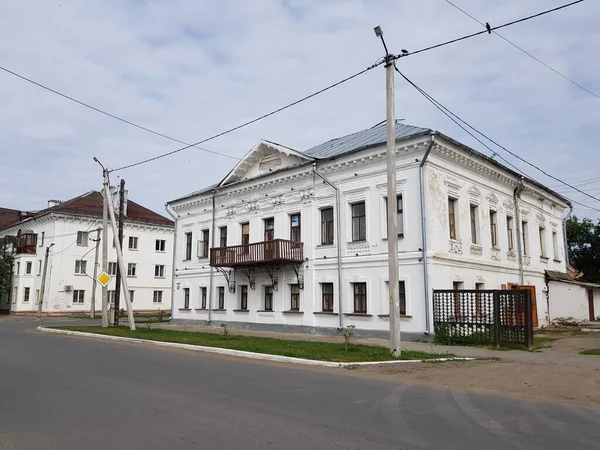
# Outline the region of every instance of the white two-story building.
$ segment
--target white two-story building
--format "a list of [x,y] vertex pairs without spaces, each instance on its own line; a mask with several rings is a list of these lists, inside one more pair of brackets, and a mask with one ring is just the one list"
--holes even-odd
[[[179,322],[228,322],[231,326],[308,331],[331,332],[351,324],[368,333],[388,332],[389,327],[386,210],[387,200],[385,123],[378,126],[327,142],[302,152],[267,141],[260,141],[219,184],[167,203],[176,220],[175,285],[172,317]],[[396,123],[397,183],[398,244],[401,324],[403,333],[418,335],[432,331],[432,290],[437,289],[530,289],[534,300],[534,325],[543,325],[547,316],[545,270],[566,271],[563,219],[570,206],[566,199],[484,155],[433,130]]]
[[[102,225],[103,202],[101,193],[93,191],[64,202],[50,201],[47,209],[34,213],[28,213],[27,218],[0,230],[0,239],[9,236],[13,237],[15,255],[13,285],[10,295],[0,298],[0,308],[11,313],[35,313],[38,309],[45,253],[49,250],[43,308],[45,314],[58,314],[81,313],[90,311],[94,283],[93,278],[97,236],[103,237],[96,232]],[[170,314],[171,305],[174,222],[128,199],[124,208],[124,225],[123,256],[127,271],[128,286],[135,311],[151,311],[163,310]],[[112,229],[109,228],[109,254],[108,273],[113,277],[108,286],[108,299],[114,304],[117,264]],[[95,310],[101,312],[101,285],[96,285]],[[98,275],[100,272],[102,242],[98,243]],[[113,197],[117,200],[118,193],[113,188]],[[121,298],[120,307],[125,308],[125,301]]]

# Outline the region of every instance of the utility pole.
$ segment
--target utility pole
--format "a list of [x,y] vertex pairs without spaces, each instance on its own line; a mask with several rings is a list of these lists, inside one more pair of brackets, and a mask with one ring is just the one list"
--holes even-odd
[[[104,273],[108,273],[108,198],[106,193],[108,192],[109,180],[108,171],[96,157],[92,157],[94,161],[99,164],[103,171],[103,187],[102,191],[103,203],[102,250],[102,270]],[[108,318],[107,305],[108,293],[107,286],[102,286],[102,327],[108,327]]]
[[[119,200],[119,207],[118,230],[118,241],[121,248],[123,248],[123,238],[124,216],[124,202],[125,184],[125,180],[121,179],[120,183]],[[115,297],[114,304],[114,319],[113,323],[115,327],[119,325],[120,299],[121,268],[119,267],[116,277]]]
[[39,298],[38,307],[37,318],[40,319],[41,317],[43,305],[44,296],[46,280],[47,272],[47,268],[49,256],[50,249],[54,244],[53,242],[50,246],[46,247],[45,254],[43,270],[42,279],[40,289],[40,294]]
[[98,257],[99,257],[98,253],[100,241],[100,234],[101,228],[99,228],[95,231],[97,231],[95,243],[96,243],[95,248],[94,270],[93,273],[93,284],[91,301],[90,318],[93,319],[95,318],[96,292],[97,288],[98,266]]
[[[129,326],[132,331],[136,329],[133,313],[130,301],[126,274],[124,271],[124,265],[122,252],[120,243],[115,241],[115,249],[116,249],[118,265],[121,276],[121,281],[123,290],[123,294],[127,307]],[[118,232],[112,200],[110,200],[110,204],[108,207],[109,216],[114,236],[118,235]],[[110,199],[110,195],[108,183],[106,183],[104,187],[104,194],[107,201]],[[107,173],[105,177],[109,177]]]
[[390,351],[397,358],[401,353],[401,336],[399,310],[399,299],[398,252],[397,213],[396,159],[395,150],[396,137],[395,132],[394,64],[396,59],[387,49],[381,28],[378,26],[374,28],[376,36],[380,38],[386,53],[385,59],[386,77],[386,121],[387,127],[386,131],[387,139],[387,198],[388,262],[389,297]]

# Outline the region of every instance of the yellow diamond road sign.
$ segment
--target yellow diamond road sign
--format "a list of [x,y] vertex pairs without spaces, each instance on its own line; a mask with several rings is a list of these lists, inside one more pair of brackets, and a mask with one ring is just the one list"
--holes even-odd
[[98,277],[97,280],[102,286],[106,286],[111,280],[112,278],[106,272],[102,272]]

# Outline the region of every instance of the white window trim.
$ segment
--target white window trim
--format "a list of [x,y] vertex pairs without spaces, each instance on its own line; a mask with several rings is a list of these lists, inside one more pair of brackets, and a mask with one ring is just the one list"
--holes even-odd
[[[369,242],[369,235],[370,225],[368,220],[371,206],[368,200],[368,195],[370,187],[362,187],[356,189],[348,190],[343,193],[344,197],[345,211],[344,210],[345,228],[345,238],[347,243],[350,244],[357,242]],[[366,237],[365,241],[352,241],[352,205],[362,202],[365,202],[365,215],[366,219],[365,223],[366,229],[365,237]]]
[[[380,231],[382,240],[388,240],[387,225],[387,216],[386,205],[388,196],[387,195],[387,189],[385,189],[383,193],[381,193],[379,202],[380,208]],[[402,199],[402,220],[403,218],[402,229],[403,231],[402,236],[406,235],[406,217],[405,213],[406,209],[406,197],[403,189],[397,189],[397,196],[400,196]]]

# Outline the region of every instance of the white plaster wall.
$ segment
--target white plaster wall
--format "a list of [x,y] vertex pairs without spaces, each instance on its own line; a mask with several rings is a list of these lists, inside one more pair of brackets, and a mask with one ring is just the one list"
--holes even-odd
[[589,305],[588,300],[587,287],[569,283],[564,283],[556,281],[549,281],[549,308],[551,322],[561,318],[565,319],[570,318],[574,319],[579,322],[589,320]]
[[600,320],[600,289],[594,289],[594,312],[595,318],[596,320]]

